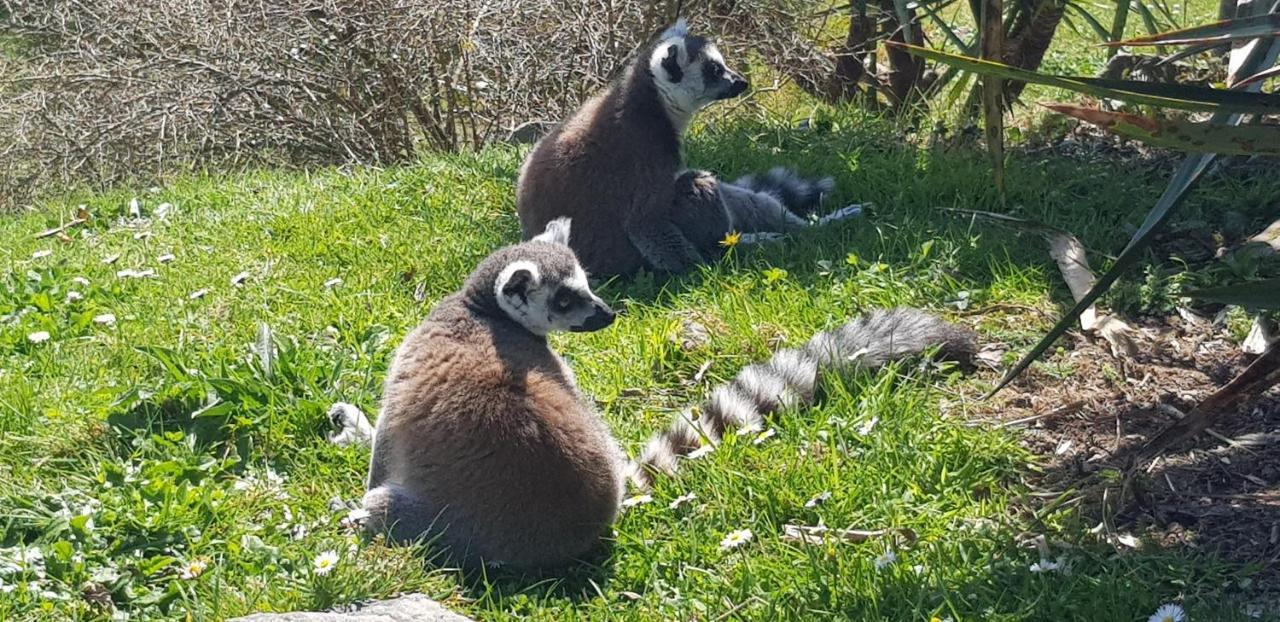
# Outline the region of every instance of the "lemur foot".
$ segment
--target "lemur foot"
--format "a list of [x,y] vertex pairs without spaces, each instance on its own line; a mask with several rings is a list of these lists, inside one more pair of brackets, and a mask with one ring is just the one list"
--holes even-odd
[[364,413],[357,407],[351,404],[343,402],[337,402],[332,405],[327,414],[329,421],[336,430],[330,433],[328,437],[329,441],[340,446],[370,446],[374,437],[375,430]]
[[863,210],[868,204],[852,204],[832,212],[817,219],[815,225],[820,226],[853,218],[860,216]]
[[739,243],[745,245],[756,245],[768,243],[774,243],[779,242],[785,238],[785,234],[777,232],[754,232],[740,234]]

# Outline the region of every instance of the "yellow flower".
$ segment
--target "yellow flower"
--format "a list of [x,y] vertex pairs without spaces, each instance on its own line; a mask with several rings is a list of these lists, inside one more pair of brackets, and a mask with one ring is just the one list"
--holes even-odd
[[732,248],[739,244],[741,237],[741,233],[737,231],[729,231],[719,243],[720,246],[727,248]]

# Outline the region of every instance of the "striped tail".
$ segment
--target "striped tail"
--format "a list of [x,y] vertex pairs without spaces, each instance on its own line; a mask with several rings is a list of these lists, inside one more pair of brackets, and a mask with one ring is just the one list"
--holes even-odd
[[783,167],[775,167],[762,174],[748,175],[738,179],[733,185],[772,195],[791,211],[801,216],[806,216],[815,212],[825,196],[834,191],[834,180],[829,177],[818,179],[809,179]]
[[917,355],[936,345],[941,357],[967,362],[977,350],[977,336],[973,331],[917,309],[896,308],[875,311],[854,319],[835,329],[818,333],[801,348],[779,350],[767,361],[746,366],[731,382],[714,388],[697,413],[691,409],[682,412],[668,428],[652,436],[638,458],[631,464],[629,476],[636,488],[648,489],[660,474],[670,476],[677,470],[679,459],[692,453],[706,442],[716,446],[727,432],[742,429],[763,429],[765,417],[782,408],[813,403],[821,371],[854,367],[876,369],[888,363]]

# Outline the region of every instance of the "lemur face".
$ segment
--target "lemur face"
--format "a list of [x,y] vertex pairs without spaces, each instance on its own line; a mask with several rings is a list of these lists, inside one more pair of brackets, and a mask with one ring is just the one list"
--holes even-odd
[[501,270],[494,284],[494,291],[499,305],[506,314],[534,334],[545,335],[554,331],[588,332],[603,329],[614,322],[615,314],[609,306],[591,291],[587,276],[573,252],[568,246],[569,220],[562,218],[549,223],[546,232],[519,246],[517,256]]
[[684,21],[680,20],[663,34],[650,57],[649,68],[661,97],[673,117],[686,120],[698,110],[714,101],[736,97],[744,93],[749,87],[747,80],[727,67],[721,54],[714,44],[702,37],[689,35]]

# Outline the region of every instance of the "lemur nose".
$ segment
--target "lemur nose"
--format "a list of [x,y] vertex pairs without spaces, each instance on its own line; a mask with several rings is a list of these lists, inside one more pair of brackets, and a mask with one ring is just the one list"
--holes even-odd
[[748,81],[740,75],[733,73],[730,78],[731,84],[728,93],[729,97],[735,97],[745,92],[750,86]]

